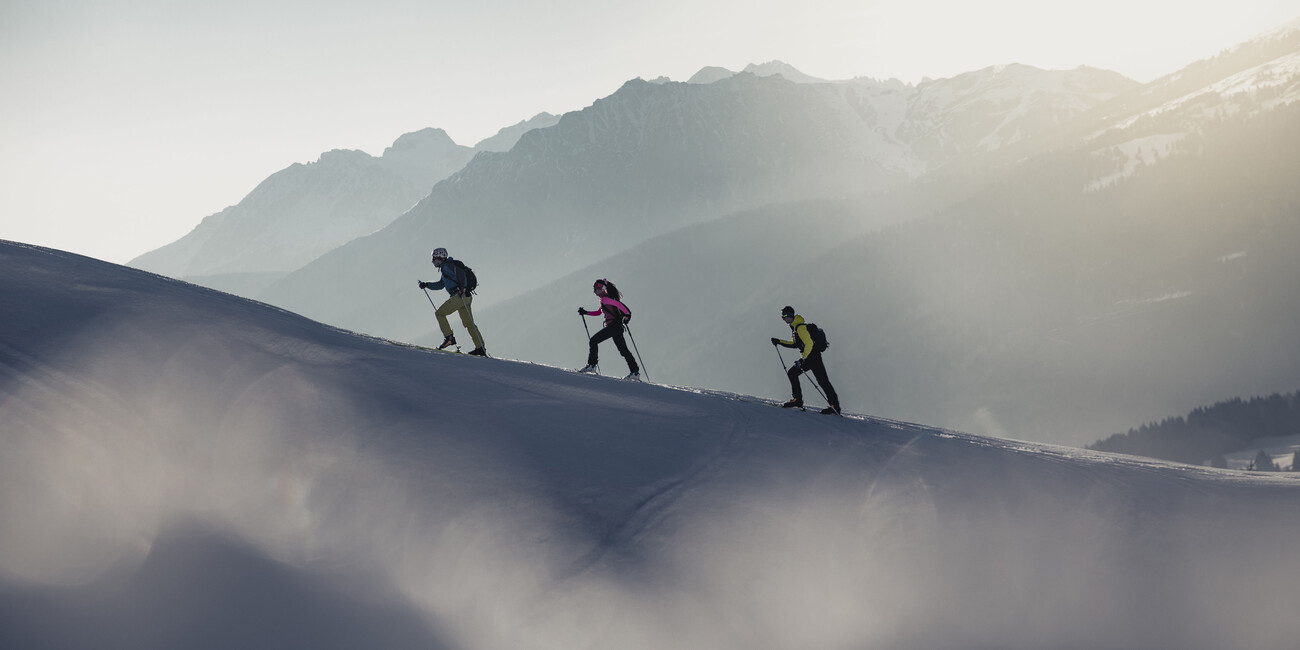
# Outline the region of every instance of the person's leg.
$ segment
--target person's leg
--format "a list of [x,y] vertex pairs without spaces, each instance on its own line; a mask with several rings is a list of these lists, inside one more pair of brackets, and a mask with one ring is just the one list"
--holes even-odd
[[448,320],[448,316],[460,308],[460,302],[457,298],[452,297],[442,304],[435,312],[436,318],[441,331],[445,337],[450,337],[453,335],[451,327]]
[[589,347],[588,366],[598,364],[598,344],[609,339],[614,333],[612,329],[614,326],[604,328],[591,337]]
[[623,333],[623,328],[616,323],[613,327],[617,328],[612,337],[618,350],[628,364],[629,372],[634,373],[639,372],[639,368],[636,362],[635,357],[629,350]]
[[802,373],[794,367],[790,367],[787,372],[787,375],[790,381],[792,392],[792,396],[794,400],[802,401],[802,389],[800,377]]
[[815,378],[824,391],[826,395],[829,405],[839,410],[840,406],[837,394],[830,382],[828,376],[823,360],[820,354],[813,354],[808,360],[808,364],[813,373]]
[[463,325],[471,337],[476,349],[484,347],[484,343],[480,333],[473,319],[470,309],[472,302],[472,296],[460,296],[461,305],[458,309],[459,314]]

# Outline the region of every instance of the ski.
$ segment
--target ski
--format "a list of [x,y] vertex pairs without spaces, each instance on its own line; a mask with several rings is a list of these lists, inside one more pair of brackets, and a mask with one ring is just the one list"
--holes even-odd
[[621,378],[613,375],[605,375],[601,374],[597,371],[584,371],[580,369],[569,369],[565,368],[564,371],[580,375],[604,378],[613,380],[634,382],[641,383],[648,383],[639,375],[629,375]]
[[816,410],[814,406],[811,410],[808,406],[787,406],[782,403],[772,403],[773,406],[786,410],[797,410],[805,412],[813,412],[825,415],[833,415],[843,417],[842,413],[835,410],[829,407],[822,409]]

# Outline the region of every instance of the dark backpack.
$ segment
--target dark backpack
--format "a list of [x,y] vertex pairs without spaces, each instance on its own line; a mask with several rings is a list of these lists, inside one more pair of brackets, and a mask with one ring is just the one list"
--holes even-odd
[[824,351],[830,346],[824,329],[820,328],[815,323],[805,323],[805,326],[813,343],[813,353],[820,353]]
[[459,265],[464,270],[466,278],[466,286],[464,287],[467,291],[472,292],[477,288],[477,279],[473,270],[462,262],[463,261],[453,259],[451,261]]

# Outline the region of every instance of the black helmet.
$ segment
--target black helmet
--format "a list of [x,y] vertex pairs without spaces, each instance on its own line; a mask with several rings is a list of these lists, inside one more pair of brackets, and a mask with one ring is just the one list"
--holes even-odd
[[785,306],[781,311],[781,317],[784,318],[791,317],[795,316],[795,309],[791,306]]

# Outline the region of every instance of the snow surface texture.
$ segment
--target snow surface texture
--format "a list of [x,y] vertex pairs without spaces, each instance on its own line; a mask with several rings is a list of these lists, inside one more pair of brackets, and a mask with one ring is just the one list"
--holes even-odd
[[529,363],[433,352],[335,330],[284,311],[148,273],[36,247],[0,242],[0,647],[11,648],[867,648],[1289,648],[1300,635],[1300,564],[1295,557],[1300,482],[961,434],[861,416],[839,418],[773,408],[776,400],[587,376]]

